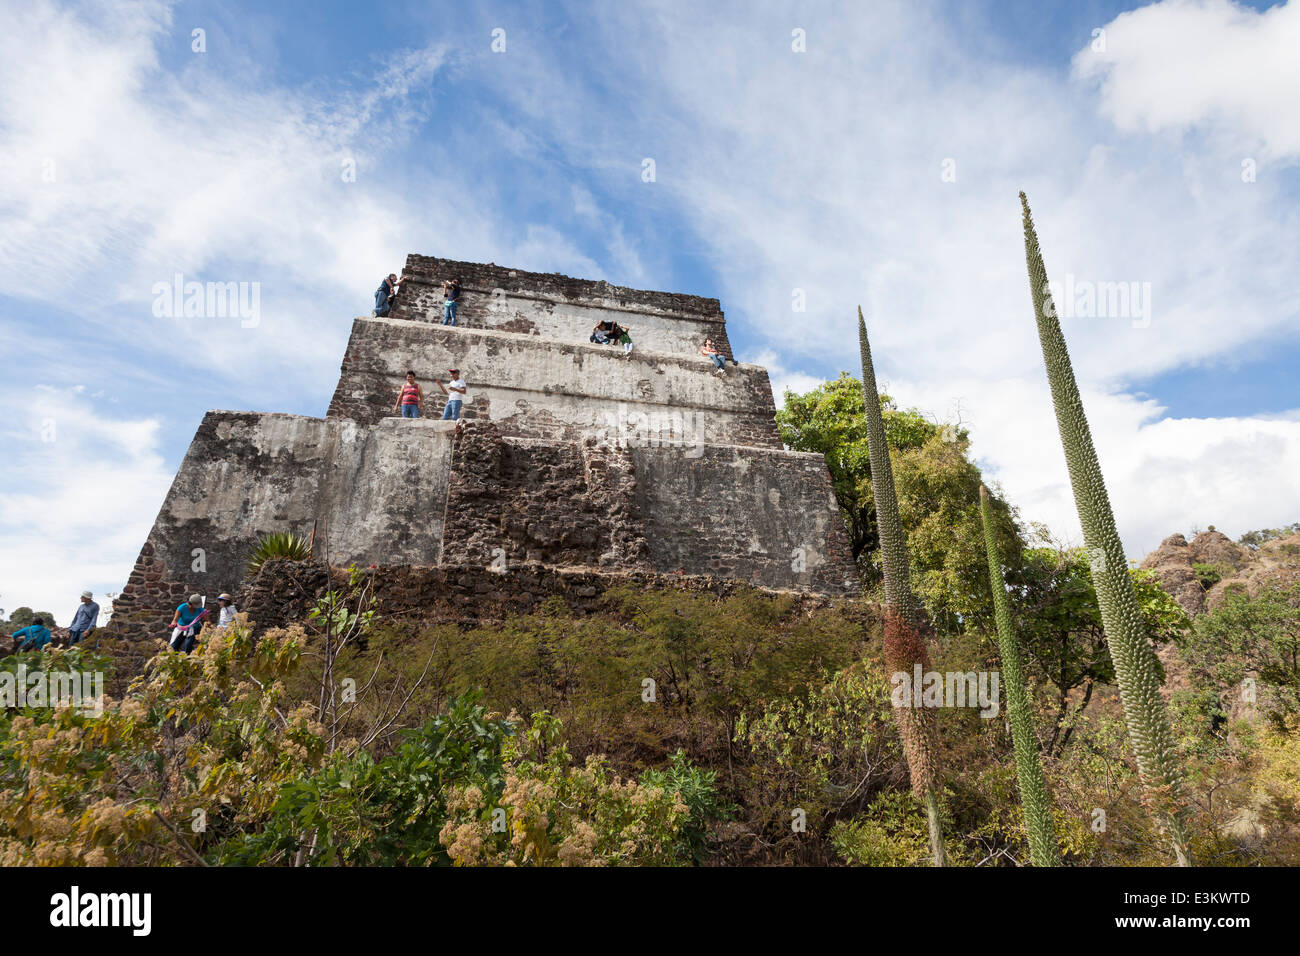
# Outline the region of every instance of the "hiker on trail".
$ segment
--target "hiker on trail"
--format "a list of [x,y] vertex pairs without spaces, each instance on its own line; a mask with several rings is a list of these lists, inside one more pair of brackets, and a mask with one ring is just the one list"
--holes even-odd
[[238,611],[233,602],[233,597],[228,593],[223,593],[218,596],[219,609],[219,619],[217,625],[217,630],[222,630],[232,623]]
[[198,635],[202,628],[207,611],[201,606],[202,599],[200,595],[194,594],[189,597],[188,601],[178,606],[169,626],[173,628],[170,644],[173,650],[179,650],[189,654],[193,649]]
[[52,642],[52,636],[47,624],[53,624],[53,620],[47,621],[39,617],[33,624],[12,633],[14,653],[38,650],[42,650]]
[[593,331],[589,341],[595,344],[609,344],[611,336],[615,327],[615,323],[611,320],[602,320],[593,327]]
[[76,645],[91,631],[97,626],[100,606],[94,602],[92,592],[84,591],[81,596],[81,602],[69,627],[69,646]]
[[711,360],[715,366],[718,373],[725,373],[725,357],[714,345],[711,339],[707,338],[700,350],[700,353]]
[[459,278],[454,278],[443,282],[444,304],[444,314],[443,325],[456,326],[458,302],[461,290]]
[[420,418],[420,408],[423,398],[422,389],[420,385],[416,383],[415,372],[407,371],[405,379],[405,383],[402,387],[394,407],[395,412],[400,411],[402,418]]
[[386,317],[390,312],[401,282],[406,280],[406,275],[400,278],[394,273],[387,276],[381,283],[375,294],[375,308],[374,313],[376,317]]
[[459,421],[463,402],[467,393],[467,384],[461,377],[458,369],[453,368],[448,370],[453,377],[445,387],[440,379],[435,379],[435,383],[448,397],[442,416],[443,420]]

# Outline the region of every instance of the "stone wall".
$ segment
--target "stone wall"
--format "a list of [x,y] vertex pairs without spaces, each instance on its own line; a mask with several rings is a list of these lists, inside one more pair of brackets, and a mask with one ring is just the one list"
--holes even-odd
[[[469,626],[503,620],[508,616],[535,611],[546,599],[557,598],[577,613],[594,613],[606,608],[610,590],[675,590],[727,597],[751,586],[746,583],[704,575],[664,574],[647,571],[600,571],[588,568],[561,568],[536,564],[513,565],[499,572],[485,566],[451,564],[435,567],[411,566],[375,568],[369,573],[381,620],[426,625],[452,623]],[[329,571],[318,563],[280,560],[268,563],[257,577],[249,580],[235,596],[237,605],[260,630],[299,621],[328,587],[339,587],[346,582],[342,570]],[[852,595],[836,597],[815,592],[799,592],[797,598],[805,609],[839,606],[852,616],[870,618],[870,608]]]
[[[286,531],[314,540],[314,558],[338,568],[354,564],[392,574],[422,572],[463,598],[527,607],[532,586],[504,589],[492,583],[531,574],[551,582],[565,568],[609,575],[702,575],[833,595],[857,592],[856,574],[824,461],[782,449],[767,371],[755,365],[730,365],[722,375],[696,349],[706,334],[730,352],[717,299],[630,289],[562,276],[413,256],[392,318],[356,318],[327,417],[211,411],[203,420],[119,600],[110,627],[125,636],[160,635],[175,606],[193,591],[212,599],[239,587],[251,552],[262,535]],[[460,424],[437,420],[446,399],[432,383],[458,366],[471,391]],[[637,347],[631,355],[585,341],[592,323],[608,316],[633,329]],[[391,411],[407,369],[414,369],[425,391],[424,419],[401,419]],[[465,290],[461,327],[440,326],[440,282],[458,274]]]
[[494,426],[468,428],[457,446],[453,481],[448,489],[445,552],[449,563],[504,567],[529,561],[555,565],[649,569],[644,516],[635,511],[636,474],[628,450],[587,442],[560,442],[502,437]]
[[848,541],[823,458],[817,455],[741,447],[694,447],[663,445],[632,450],[637,479],[637,512],[645,517],[651,564],[656,569],[739,579],[772,588],[808,588],[834,594],[857,592],[859,584]]
[[469,388],[469,398],[462,410],[463,418],[494,421],[506,434],[557,439],[610,438],[618,427],[640,429],[644,438],[682,438],[672,433],[674,424],[689,429],[691,439],[705,443],[758,445],[781,448],[767,370],[755,365],[728,366],[726,374],[717,374],[703,356],[670,355],[637,349],[629,359],[619,349],[588,344],[562,344],[508,333],[423,325],[391,319],[356,318],[342,365],[339,381],[327,415],[369,424],[397,415],[392,409],[407,370],[415,371],[425,395],[424,416],[441,415],[445,399],[433,379],[448,380],[448,368],[458,367]]
[[390,562],[434,564],[440,557],[443,515],[451,459],[453,425],[434,421],[389,421],[367,429],[348,422],[287,415],[209,411],[198,430],[121,596],[115,601],[113,623],[120,632],[156,628],[158,619],[195,591],[213,603],[217,594],[238,588],[257,540],[273,532],[289,532],[314,541],[316,553],[342,565]]
[[409,255],[403,273],[406,277],[391,314],[394,319],[433,322],[442,322],[442,281],[455,277],[460,278],[463,300],[458,309],[458,325],[540,335],[556,341],[586,342],[594,323],[608,317],[631,329],[635,340],[662,351],[696,354],[704,338],[710,336],[725,354],[732,355],[723,315],[718,299],[673,293],[629,289],[604,282],[570,278],[564,275],[536,273],[485,264]]

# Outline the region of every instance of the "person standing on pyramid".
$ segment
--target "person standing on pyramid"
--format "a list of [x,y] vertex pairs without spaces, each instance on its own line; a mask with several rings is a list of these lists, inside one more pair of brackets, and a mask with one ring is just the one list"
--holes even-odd
[[416,381],[415,372],[407,371],[405,378],[405,383],[400,390],[397,401],[394,406],[394,412],[400,411],[402,418],[420,418],[420,406],[423,399],[422,388]]
[[459,370],[452,367],[449,371],[453,378],[445,387],[440,379],[435,379],[435,383],[448,397],[442,416],[443,420],[459,421],[463,402],[467,394],[467,384],[460,376]]
[[460,292],[460,278],[453,278],[443,282],[444,302],[444,314],[443,325],[457,326],[457,311]]

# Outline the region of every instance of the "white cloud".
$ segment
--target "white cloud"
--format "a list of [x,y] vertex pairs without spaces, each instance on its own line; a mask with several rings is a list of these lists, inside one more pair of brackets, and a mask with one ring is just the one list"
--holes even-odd
[[[1051,278],[1060,281],[1150,284],[1150,317],[1074,318],[1064,324],[1125,539],[1132,552],[1196,521],[1234,528],[1296,519],[1300,493],[1283,482],[1296,440],[1291,422],[1165,420],[1163,411],[1126,391],[1129,382],[1229,357],[1293,335],[1300,308],[1300,248],[1293,242],[1296,208],[1280,175],[1243,183],[1239,141],[1116,135],[1114,104],[1148,102],[1129,83],[1164,70],[1170,48],[1144,39],[1165,17],[1196,17],[1201,5],[1163,4],[1105,25],[1113,69],[1100,103],[1086,69],[1029,69],[994,47],[977,16],[959,21],[914,4],[888,3],[800,15],[808,53],[791,52],[789,15],[734,5],[686,8],[662,3],[657,17],[619,7],[602,11],[598,47],[619,54],[590,64],[581,76],[537,66],[522,104],[569,149],[567,161],[620,176],[643,155],[657,159],[656,194],[679,210],[719,275],[734,340],[757,338],[779,396],[783,381],[812,385],[809,372],[856,368],[855,304],[866,310],[880,377],[900,400],[944,417],[958,402],[971,422],[977,451],[1031,519],[1049,521],[1064,531],[1077,526],[1051,412],[1030,303],[1017,191],[1028,190]],[[1289,36],[1295,13],[1259,15],[1206,4],[1225,30],[1224,45],[1187,94],[1193,115],[1210,115],[1219,101],[1245,104],[1250,82],[1222,75],[1233,63],[1258,59],[1262,107],[1224,116],[1251,121],[1272,147],[1260,153],[1261,168],[1291,146],[1294,62],[1277,32]],[[1243,447],[1236,497],[1224,497],[1226,433],[1258,436]],[[638,122],[626,130],[593,121],[611,101],[635,105]],[[1195,28],[1174,72],[1194,70],[1214,25]],[[1179,89],[1159,90],[1160,102],[1181,102]],[[806,312],[791,308],[795,288],[806,296]],[[1174,498],[1152,496],[1172,486],[1182,490]],[[957,178],[944,182],[945,159]],[[1276,462],[1257,452],[1272,446]]]
[[8,412],[0,427],[0,442],[6,450],[6,467],[0,483],[0,606],[10,611],[23,605],[53,612],[61,625],[69,623],[82,590],[91,589],[107,611],[106,592],[119,590],[145,539],[173,476],[159,451],[159,421],[155,418],[123,418],[105,414],[96,402],[77,389],[40,386],[23,389],[10,386],[0,393],[0,401]]
[[1091,45],[1074,56],[1075,75],[1098,84],[1101,112],[1124,130],[1154,132],[1205,127],[1250,149],[1258,145],[1264,158],[1300,159],[1300,42],[1300,5],[1283,3],[1260,12],[1225,0],[1167,0],[1119,16],[1105,27],[1104,49],[1094,50]]

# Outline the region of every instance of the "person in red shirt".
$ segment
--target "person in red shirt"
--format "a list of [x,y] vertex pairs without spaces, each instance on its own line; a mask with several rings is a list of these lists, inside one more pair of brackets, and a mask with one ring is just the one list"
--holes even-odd
[[414,371],[407,371],[405,383],[400,391],[394,407],[394,412],[400,411],[402,418],[420,418],[420,406],[423,399],[422,388],[416,381]]

